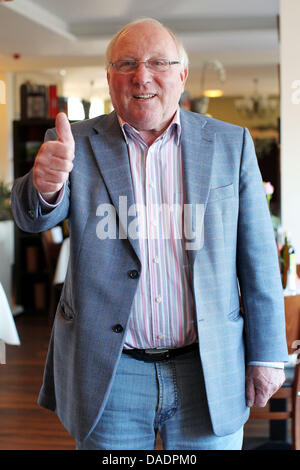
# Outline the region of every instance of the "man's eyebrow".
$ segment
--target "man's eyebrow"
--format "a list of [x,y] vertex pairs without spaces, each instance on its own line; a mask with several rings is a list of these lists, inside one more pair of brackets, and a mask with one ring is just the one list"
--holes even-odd
[[[136,61],[140,60],[136,58],[135,54],[132,54],[128,53],[123,55],[122,54],[121,58],[117,59],[118,60],[129,59],[134,60],[138,60]],[[150,53],[147,59],[149,60],[150,59],[161,58],[165,58],[165,54],[163,53],[152,53],[151,55]]]
[[127,59],[128,58],[136,60],[135,57],[135,55],[133,54],[126,54],[121,56],[123,57],[121,58],[126,58]]

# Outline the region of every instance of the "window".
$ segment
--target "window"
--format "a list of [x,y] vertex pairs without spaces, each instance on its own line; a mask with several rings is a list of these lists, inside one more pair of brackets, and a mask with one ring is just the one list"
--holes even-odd
[[104,104],[103,100],[99,99],[92,99],[90,108],[89,113],[89,118],[93,118],[98,116],[102,114],[104,114]]
[[85,115],[83,105],[80,99],[75,97],[71,97],[69,98],[68,99],[68,116],[69,120],[73,120],[76,121],[85,119]]

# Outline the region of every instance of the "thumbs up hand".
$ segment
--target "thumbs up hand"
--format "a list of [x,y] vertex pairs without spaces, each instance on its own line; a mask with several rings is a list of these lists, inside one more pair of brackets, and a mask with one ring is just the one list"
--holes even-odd
[[71,130],[70,124],[66,115],[62,112],[57,114],[56,119],[56,131],[59,138],[55,141],[45,141],[40,148],[35,160],[33,170],[33,179],[34,185],[46,201],[50,203],[55,200],[57,194],[63,186],[67,179],[73,167],[73,163],[75,146],[74,139]]

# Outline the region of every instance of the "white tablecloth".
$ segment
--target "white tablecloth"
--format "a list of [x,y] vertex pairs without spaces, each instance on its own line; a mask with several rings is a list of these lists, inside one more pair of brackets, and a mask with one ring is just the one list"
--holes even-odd
[[64,283],[66,275],[69,258],[70,248],[70,241],[69,237],[64,240],[62,244],[57,262],[54,278],[53,283],[56,284]]
[[20,345],[20,340],[17,331],[12,313],[4,290],[0,282],[0,364],[5,364],[5,343],[13,345]]

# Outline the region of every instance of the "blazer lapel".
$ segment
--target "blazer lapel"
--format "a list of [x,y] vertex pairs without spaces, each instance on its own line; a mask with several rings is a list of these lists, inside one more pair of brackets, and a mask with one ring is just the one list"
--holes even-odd
[[[213,162],[214,145],[215,139],[214,132],[210,130],[204,115],[202,122],[198,119],[182,110],[181,111],[182,141],[182,160],[184,184],[185,196],[184,204],[189,204],[193,209],[193,215],[191,223],[192,230],[191,234],[195,234],[196,230],[196,213],[201,226],[201,234],[197,232],[198,242],[195,237],[189,241],[193,242],[189,244],[188,255],[191,265],[193,265],[196,256],[199,250],[202,246],[203,227],[204,215],[210,188]],[[200,216],[203,220],[199,220]]]
[[127,232],[128,215],[128,210],[135,202],[128,152],[127,146],[116,115],[113,111],[106,119],[105,123],[102,121],[94,126],[97,133],[89,137],[99,168],[106,185],[119,219],[119,238],[128,238],[137,256],[140,258],[139,241],[129,236]]

